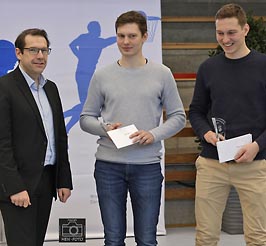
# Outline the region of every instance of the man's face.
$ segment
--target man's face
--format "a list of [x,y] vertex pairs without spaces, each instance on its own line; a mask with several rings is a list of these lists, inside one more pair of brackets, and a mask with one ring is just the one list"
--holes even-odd
[[[25,49],[21,51],[20,49],[16,48],[16,53],[17,57],[20,62],[20,65],[23,69],[30,77],[36,81],[45,68],[47,64],[48,54],[44,54],[40,51],[36,54],[32,54],[29,49]],[[41,36],[37,36],[27,35],[25,38],[25,47],[23,48],[32,48],[47,49],[47,43],[45,38]]]
[[243,26],[245,27],[241,27],[238,22],[238,18],[233,17],[231,18],[220,19],[216,20],[216,38],[219,44],[223,49],[225,53],[226,57],[233,59],[241,58],[242,57],[246,55],[246,52],[247,48],[245,42],[245,38],[248,33],[249,29],[248,23]]
[[135,23],[128,23],[117,28],[117,44],[122,56],[128,57],[132,57],[135,56],[142,55],[142,48],[143,44],[147,39],[147,33],[142,36],[141,32],[139,29],[138,25]]

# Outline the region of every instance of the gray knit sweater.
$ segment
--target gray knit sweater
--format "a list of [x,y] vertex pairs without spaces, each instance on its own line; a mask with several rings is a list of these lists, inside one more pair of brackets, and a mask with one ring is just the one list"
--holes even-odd
[[[115,63],[100,69],[96,71],[90,83],[87,100],[84,105],[80,120],[81,129],[87,132],[100,137],[97,142],[99,144],[96,154],[96,159],[111,162],[130,164],[147,164],[159,162],[161,158],[161,140],[171,137],[185,126],[186,119],[183,107],[176,85],[175,81],[169,68],[161,64],[157,64],[150,61],[145,65],[137,68],[124,68]],[[137,144],[132,145],[121,149],[117,149],[102,126],[101,121],[113,123],[120,122],[125,126],[135,124],[138,130],[143,130],[150,131],[153,135],[155,140],[154,143],[146,146]],[[164,123],[160,123],[163,107],[166,111],[167,119]]]

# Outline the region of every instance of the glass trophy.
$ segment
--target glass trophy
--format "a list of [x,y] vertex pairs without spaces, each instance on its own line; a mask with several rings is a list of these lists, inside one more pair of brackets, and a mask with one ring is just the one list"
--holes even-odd
[[226,133],[225,135],[226,131],[226,121],[224,119],[220,118],[214,118],[213,116],[212,121],[216,135],[219,140],[219,135],[223,136],[225,140]]

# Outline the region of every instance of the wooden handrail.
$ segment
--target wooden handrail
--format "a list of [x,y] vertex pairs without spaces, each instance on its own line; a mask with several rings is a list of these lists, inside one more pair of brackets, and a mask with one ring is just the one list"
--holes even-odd
[[196,73],[173,73],[174,79],[177,81],[183,81],[181,82],[188,81],[195,81],[196,79]]
[[214,22],[214,17],[212,16],[164,16],[161,18],[162,22]]
[[173,75],[176,80],[179,79],[187,79],[187,78],[191,79],[195,79],[196,77],[196,73],[173,73]]
[[175,81],[178,82],[191,82],[197,80],[194,78],[176,78]]
[[202,49],[206,49],[210,50],[212,49],[216,49],[218,45],[218,43],[179,43],[169,42],[166,42],[162,43],[162,49],[166,50],[183,49],[197,49],[201,50]]

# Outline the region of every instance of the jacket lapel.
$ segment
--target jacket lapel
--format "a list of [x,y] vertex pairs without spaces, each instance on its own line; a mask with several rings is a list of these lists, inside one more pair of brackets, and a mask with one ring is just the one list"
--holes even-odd
[[57,110],[58,106],[57,103],[59,103],[58,100],[58,96],[56,92],[55,88],[52,83],[48,80],[46,84],[44,85],[44,89],[48,100],[51,107],[53,116],[54,130],[55,137],[57,140],[57,134],[58,134],[56,125],[57,126],[59,125],[58,120],[58,114]]
[[18,67],[17,67],[14,72],[14,74],[17,86],[18,86],[22,93],[25,97],[26,101],[28,102],[31,107],[41,128],[44,133],[45,133],[45,131],[40,113],[38,107],[32,94],[26,80],[21,72]]

